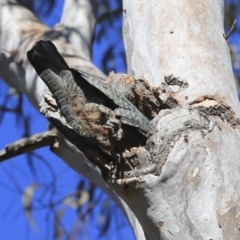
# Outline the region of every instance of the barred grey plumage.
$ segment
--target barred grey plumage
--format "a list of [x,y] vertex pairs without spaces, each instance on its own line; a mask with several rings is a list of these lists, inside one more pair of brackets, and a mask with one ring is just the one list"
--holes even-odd
[[127,99],[119,92],[118,92],[105,82],[84,72],[69,68],[55,46],[51,41],[38,41],[27,54],[29,60],[38,74],[44,81],[56,99],[60,106],[60,110],[65,117],[67,121],[72,121],[79,124],[79,121],[75,122],[74,111],[76,104],[83,105],[87,103],[94,103],[103,105],[114,111],[115,115],[119,118],[122,123],[136,128],[143,134],[149,133],[150,127],[150,121]]
[[149,132],[150,128],[150,122],[133,104],[120,93],[115,89],[114,89],[108,84],[90,75],[80,71],[77,72],[81,75],[82,79],[83,78],[93,86],[99,90],[103,93],[111,100],[116,104],[116,108],[114,110],[115,115],[118,116],[123,123],[137,128],[143,132],[145,133]]

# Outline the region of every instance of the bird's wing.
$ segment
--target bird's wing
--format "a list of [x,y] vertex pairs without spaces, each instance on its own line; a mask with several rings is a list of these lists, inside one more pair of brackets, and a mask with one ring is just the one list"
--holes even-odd
[[150,122],[132,103],[119,92],[115,89],[114,89],[108,84],[99,79],[81,71],[76,71],[78,70],[70,69],[74,72],[78,72],[79,77],[83,78],[89,83],[104,94],[109,100],[115,104],[115,106],[114,111],[116,116],[120,117],[120,120],[125,124],[138,128],[143,132],[145,133],[149,132],[150,128]]

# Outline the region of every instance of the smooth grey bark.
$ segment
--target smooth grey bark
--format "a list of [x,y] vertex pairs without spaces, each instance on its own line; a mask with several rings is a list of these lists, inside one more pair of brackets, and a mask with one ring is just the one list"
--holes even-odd
[[123,8],[127,11],[124,15],[124,36],[127,56],[128,72],[136,77],[144,77],[151,83],[156,86],[160,86],[164,81],[164,76],[168,76],[172,74],[190,84],[184,91],[178,92],[174,91],[176,97],[179,103],[183,105],[191,102],[202,96],[213,96],[221,101],[223,101],[235,111],[238,116],[240,112],[238,98],[232,70],[229,48],[227,42],[223,36],[224,32],[223,21],[223,9],[224,3],[222,0],[206,1],[185,1],[170,2],[166,0],[159,1],[153,0],[146,4],[144,1],[138,1],[124,2]]

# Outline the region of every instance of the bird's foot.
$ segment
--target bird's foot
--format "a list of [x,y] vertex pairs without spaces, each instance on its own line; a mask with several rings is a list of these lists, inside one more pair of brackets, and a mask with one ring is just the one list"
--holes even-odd
[[113,137],[117,140],[121,140],[123,137],[123,131],[121,127],[121,122],[119,120],[112,118],[110,119],[106,122],[106,125],[104,125],[104,128],[109,129],[110,133],[111,131],[112,137]]

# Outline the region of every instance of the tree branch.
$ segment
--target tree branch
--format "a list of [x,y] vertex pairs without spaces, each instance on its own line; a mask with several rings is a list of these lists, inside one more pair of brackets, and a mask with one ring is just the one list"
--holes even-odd
[[117,8],[119,9],[113,9],[115,10],[108,11],[100,16],[97,20],[97,24],[98,24],[112,17],[114,17],[118,15],[118,14],[122,14],[124,10],[121,8]]
[[228,40],[228,39],[233,31],[237,22],[237,20],[235,19],[228,33],[223,35],[226,40]]
[[58,140],[58,133],[56,129],[54,129],[41,133],[35,134],[30,137],[23,138],[15,142],[8,145],[4,149],[0,151],[0,162],[2,162],[13,157],[26,153],[33,151],[39,148],[41,148],[47,146],[53,147],[53,144],[57,142]]

